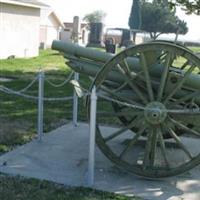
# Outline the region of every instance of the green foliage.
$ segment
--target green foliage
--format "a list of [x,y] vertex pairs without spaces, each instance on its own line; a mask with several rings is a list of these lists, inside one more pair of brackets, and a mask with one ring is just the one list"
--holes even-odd
[[188,14],[194,13],[195,14],[200,15],[200,0],[169,0],[169,5],[173,8],[177,6],[179,6]]
[[133,0],[132,8],[131,11],[129,19],[129,27],[132,29],[140,29],[141,27],[141,13],[140,4],[139,0]]
[[142,20],[142,24],[141,29],[146,31],[149,32],[152,39],[155,39],[160,35],[164,33],[173,33],[186,34],[188,30],[187,25],[186,27],[186,22],[182,21],[176,16],[175,15],[175,10],[170,10],[167,3],[162,1],[162,2],[156,0],[152,2],[152,3],[144,1],[143,2],[141,6]]
[[100,10],[97,10],[93,12],[85,15],[83,19],[85,21],[88,23],[96,23],[103,22],[104,18],[106,17],[106,13],[104,11]]
[[[181,7],[186,13],[187,14],[193,14],[191,13],[195,14],[200,15],[200,0],[154,0],[152,1],[157,1],[158,3],[162,3],[166,5],[167,4],[171,9],[175,9],[177,7]],[[150,0],[140,0],[143,2],[148,2],[152,0]]]
[[177,19],[178,26],[178,30],[179,34],[183,34],[183,35],[187,33],[188,32],[187,23],[185,21]]

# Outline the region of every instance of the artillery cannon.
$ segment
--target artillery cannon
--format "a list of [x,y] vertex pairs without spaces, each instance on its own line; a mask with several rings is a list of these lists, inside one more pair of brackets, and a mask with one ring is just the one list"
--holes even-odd
[[[64,57],[69,60],[67,64],[74,70],[94,78],[91,89],[95,85],[100,97],[98,97],[103,99],[101,110],[97,115],[96,142],[103,153],[113,162],[119,167],[140,176],[151,178],[156,178],[172,176],[185,172],[200,164],[200,103],[200,59],[190,50],[185,47],[170,42],[162,41],[149,42],[128,48],[116,55],[110,54],[96,50],[82,47],[74,44],[54,41],[52,45],[53,49],[58,50],[64,53]],[[105,117],[116,117],[120,127],[112,128],[112,132],[105,132],[98,122],[102,116]],[[103,109],[108,110],[108,106],[110,108],[109,112],[102,112]]]

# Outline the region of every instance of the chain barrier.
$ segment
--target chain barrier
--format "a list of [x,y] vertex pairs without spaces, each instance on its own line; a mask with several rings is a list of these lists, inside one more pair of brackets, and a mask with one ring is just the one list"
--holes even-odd
[[[119,100],[114,99],[108,96],[103,95],[101,92],[97,92],[96,94],[97,96],[102,98],[103,99],[119,104],[123,106],[129,107],[135,109],[137,109],[145,111],[156,111],[159,109],[153,108],[147,108],[143,106],[140,106],[132,104],[125,102],[123,102]],[[200,114],[200,107],[197,108],[187,109],[185,109],[185,108],[181,110],[173,109],[166,109],[164,110],[168,113],[177,114]],[[84,91],[84,96],[83,94],[84,98],[86,96],[90,96],[91,94],[92,93],[88,90],[80,86],[76,86],[78,85],[74,86],[77,87]]]
[[[36,100],[40,99],[38,97],[25,94],[22,93],[18,91],[15,91],[6,87],[2,86],[0,86],[0,91],[1,91],[8,94],[12,94],[22,97],[26,98],[27,99]],[[74,97],[69,97],[69,96],[67,97],[59,97],[53,98],[43,97],[43,100],[46,101],[63,101],[72,100],[73,98]]]
[[74,74],[73,70],[69,75],[66,80],[59,84],[56,84],[51,81],[49,80],[51,79],[45,79],[46,82],[53,87],[57,88],[60,87],[64,86],[65,84],[69,83],[69,82],[72,78],[72,77]]
[[[0,85],[0,91],[8,94],[13,94],[27,99],[34,100],[38,100],[39,98],[35,96],[27,95],[29,94],[24,94],[25,91],[26,93],[37,80],[38,80],[39,76],[40,75],[37,75],[34,80],[32,80],[30,84],[29,84],[24,88],[20,90],[17,91],[6,87],[2,85]],[[43,101],[63,101],[72,100],[73,98],[72,96],[68,96],[66,97],[42,97]],[[74,73],[73,71],[66,80],[61,84],[59,84],[60,86],[61,87],[70,81]],[[58,87],[59,86],[52,83],[48,80],[47,81],[48,83],[54,87]]]
[[[33,79],[35,80],[32,80],[30,84],[29,84],[24,88],[20,90],[16,91],[13,90],[6,87],[2,85],[0,85],[0,91],[4,92],[8,94],[13,94],[11,93],[18,95],[23,95],[20,93],[25,92],[30,88],[31,88],[34,83],[38,80],[38,75]],[[37,97],[29,96],[31,95],[27,95],[23,94],[26,96],[27,96],[27,98],[35,99]]]
[[62,97],[50,98],[44,97],[43,100],[46,101],[64,101],[71,100],[74,98],[72,97]]
[[38,79],[38,75],[37,75],[34,80],[23,89],[22,89],[18,91],[15,92],[21,92],[19,93],[24,92],[26,92]]
[[[131,104],[124,102],[114,99],[111,98],[107,96],[103,95],[99,93],[97,93],[97,97],[98,96],[109,101],[111,101],[118,104],[129,107],[135,109],[137,109],[145,111],[156,111],[159,109],[153,108],[148,108],[141,106],[139,106]],[[184,109],[180,110],[174,109],[166,109],[164,110],[168,113],[175,114],[200,114],[200,108],[196,108],[192,109]]]
[[34,96],[33,96],[21,93],[22,92],[16,91],[15,91],[6,87],[2,86],[0,86],[0,91],[1,91],[8,94],[12,94],[23,97],[29,99],[33,100],[37,100],[39,98]]
[[[44,97],[44,85],[45,77],[44,72],[41,71],[27,86],[22,89],[17,91],[6,87],[2,85],[0,85],[0,91],[7,94],[12,95],[10,94],[16,95],[23,98],[32,100],[37,101],[38,105],[38,118],[37,128],[38,140],[41,141],[43,134],[44,136],[43,127],[43,118],[44,102],[47,101],[62,101],[73,100],[73,102],[75,101],[75,97],[74,96],[60,97],[55,97],[57,98],[51,97]],[[36,81],[38,81],[38,97],[27,94],[24,93],[27,92]],[[55,84],[50,81],[46,79],[46,81],[53,87],[57,87],[55,88],[61,87],[67,83],[71,80],[73,75],[74,75],[74,72],[72,72],[65,81],[60,84]],[[73,116],[76,115],[77,117],[77,113],[75,114],[73,110]]]
[[[8,94],[12,94],[23,97],[28,99],[37,100],[38,100],[38,97],[33,96],[26,94],[22,93],[25,92],[38,80],[38,74],[33,81],[24,88],[20,90],[16,91],[8,88],[4,86],[0,86],[0,91],[1,91]],[[156,111],[156,109],[154,108],[147,108],[143,106],[140,106],[132,104],[125,102],[119,101],[121,100],[114,99],[108,96],[106,96],[99,92],[97,92],[97,96],[102,98],[103,99],[119,104],[125,106],[135,109],[143,110]],[[200,114],[200,108],[198,107],[199,108],[187,109],[178,110],[176,109],[166,109],[165,111],[169,113],[180,114]],[[68,97],[59,97],[53,98],[43,97],[43,100],[46,101],[64,101],[71,100],[74,98],[70,96],[66,96]],[[59,86],[61,87],[70,81],[74,73],[73,71],[66,80],[62,83],[57,85],[53,83],[48,80],[46,80],[48,83],[54,87],[58,87]],[[92,95],[90,94],[92,93],[88,90],[80,86],[78,86],[76,85],[75,87],[79,88],[84,91],[83,94],[84,97]]]

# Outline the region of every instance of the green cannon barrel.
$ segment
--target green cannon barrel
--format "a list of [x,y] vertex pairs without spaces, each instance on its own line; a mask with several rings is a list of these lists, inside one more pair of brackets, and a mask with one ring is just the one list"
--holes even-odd
[[[113,54],[101,51],[91,48],[86,48],[76,44],[69,42],[64,42],[56,40],[54,40],[52,44],[52,49],[60,51],[64,53],[64,57],[68,59],[69,59],[69,66],[75,71],[91,76],[95,77],[98,72],[102,66],[114,56]],[[196,89],[200,90],[200,75],[195,74],[191,74],[185,82],[185,85],[192,89]],[[136,57],[130,57],[132,58],[127,58],[127,62],[133,71],[137,72],[141,71],[140,64],[140,60]],[[159,78],[161,75],[164,69],[163,65],[158,64],[155,66],[149,71],[151,76],[155,78]],[[119,73],[115,71],[111,71],[108,76],[108,79],[112,81],[117,82],[119,83],[124,81],[124,80],[123,76]],[[171,66],[170,72],[171,71],[175,77],[180,78],[178,77],[183,75],[182,74],[181,70],[172,68]],[[176,73],[179,71],[181,73]]]
[[[114,54],[108,53],[92,48],[88,48],[69,42],[64,42],[56,40],[54,40],[52,44],[52,48],[53,50],[57,50],[64,53],[65,58],[70,60],[69,65],[74,71],[95,77],[98,72],[102,66],[114,56]],[[129,65],[133,70],[137,72],[140,71],[139,59],[137,58],[128,58],[127,61]],[[112,72],[109,76],[110,77],[109,79],[113,81],[117,81],[120,82],[120,80],[124,81],[124,79],[120,74],[116,72]],[[160,76],[162,68],[156,66],[152,71],[152,73],[158,75],[156,76]]]
[[97,50],[89,48],[86,48],[76,44],[69,42],[63,42],[55,40],[54,40],[52,44],[52,49],[56,50],[61,51],[67,54],[72,55],[79,57],[86,58],[95,61],[104,63],[113,57],[113,55],[109,53],[107,53]]

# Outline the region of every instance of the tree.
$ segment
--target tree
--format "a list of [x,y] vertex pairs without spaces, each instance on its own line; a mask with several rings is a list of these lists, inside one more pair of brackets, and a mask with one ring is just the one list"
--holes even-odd
[[84,20],[88,23],[98,23],[103,22],[105,17],[106,17],[106,13],[104,11],[100,10],[97,10],[93,12],[85,15],[83,19]]
[[180,6],[183,10],[185,10],[187,14],[191,14],[192,13],[199,15],[200,15],[200,0],[169,0],[169,5],[172,7]]
[[[129,24],[130,29],[134,29],[138,30],[141,29],[141,11],[140,4],[139,0],[133,0],[133,2],[130,15],[128,24]],[[136,32],[133,32],[133,40],[135,43],[136,33]]]
[[168,8],[168,4],[165,2],[156,0],[152,2],[152,3],[144,1],[143,2],[141,6],[142,24],[141,29],[146,31],[149,32],[152,39],[156,39],[159,35],[166,33],[185,34],[187,33],[188,29],[185,22],[180,20],[176,15],[175,17],[175,10],[171,10]]
[[179,33],[180,34],[182,34],[183,35],[187,33],[188,31],[187,23],[184,21],[177,18],[178,29],[177,30],[175,40],[176,42],[178,38]]
[[129,23],[128,23],[130,28],[133,29],[140,29],[141,27],[141,13],[140,4],[139,0],[133,0],[132,8],[131,11],[129,19]]
[[[173,9],[178,6],[180,7],[188,14],[194,13],[195,14],[200,15],[200,0],[158,0],[156,1],[160,3],[162,2],[166,3],[171,7],[169,8]],[[143,2],[146,1],[146,2],[149,0],[142,0]]]

